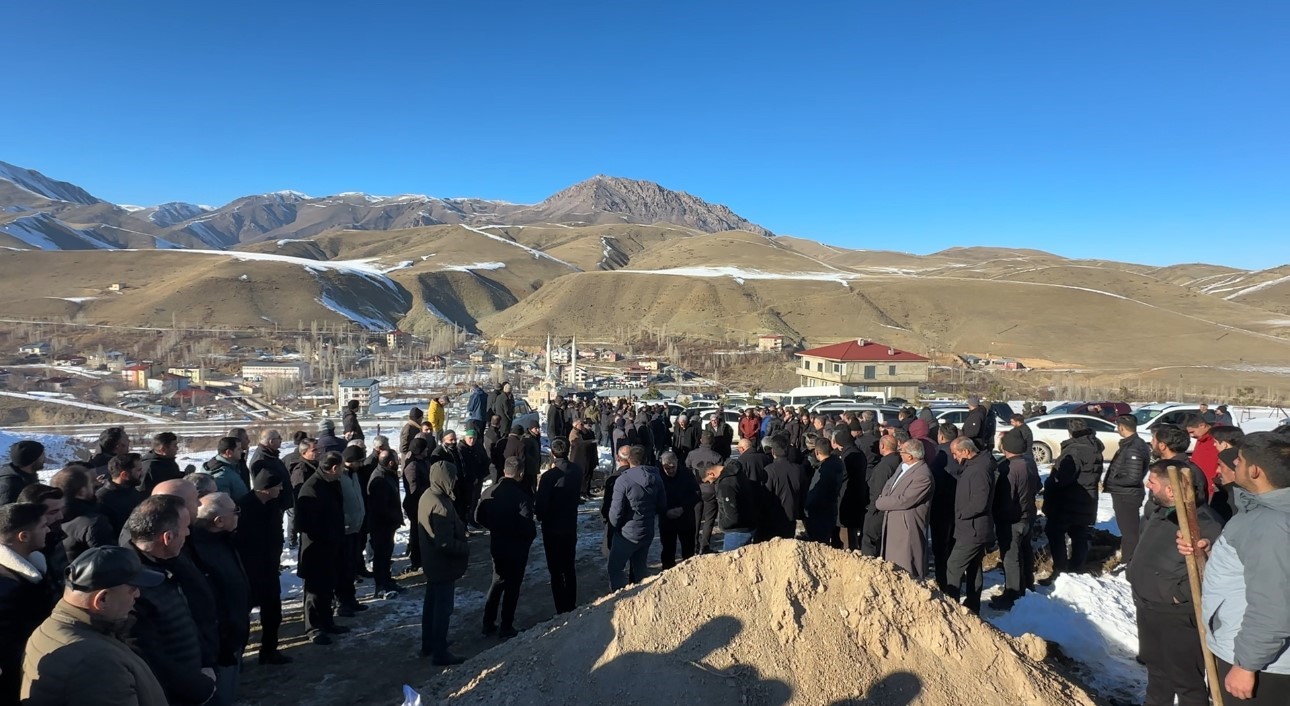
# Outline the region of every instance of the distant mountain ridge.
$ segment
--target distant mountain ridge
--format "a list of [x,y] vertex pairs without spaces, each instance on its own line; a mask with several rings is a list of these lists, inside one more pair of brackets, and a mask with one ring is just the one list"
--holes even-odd
[[[0,162],[0,245],[21,248],[55,249],[102,248],[234,248],[241,244],[280,239],[299,239],[339,230],[394,230],[434,225],[509,226],[548,224],[579,226],[628,223],[677,225],[706,233],[740,229],[770,237],[772,232],[735,214],[727,207],[650,182],[600,175],[560,191],[536,204],[528,205],[474,198],[442,198],[412,194],[388,197],[352,192],[316,198],[293,190],[243,196],[217,208],[182,202],[143,206],[109,204],[77,186],[52,179],[36,171]],[[20,227],[11,225],[19,212],[30,216],[32,210],[51,217],[27,222]],[[62,238],[66,229],[90,232],[89,238]]]

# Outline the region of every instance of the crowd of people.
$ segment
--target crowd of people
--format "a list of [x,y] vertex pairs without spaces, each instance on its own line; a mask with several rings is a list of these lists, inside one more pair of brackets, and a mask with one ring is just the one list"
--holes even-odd
[[[0,703],[229,704],[237,698],[239,674],[251,635],[251,610],[260,609],[259,664],[274,667],[292,662],[278,647],[283,612],[279,576],[284,549],[298,552],[305,635],[315,645],[330,645],[351,629],[335,620],[366,611],[355,584],[370,578],[375,598],[400,596],[393,569],[396,532],[408,525],[407,570],[425,578],[420,653],[438,665],[458,664],[448,640],[456,583],[467,574],[472,547],[486,535],[492,574],[480,630],[503,640],[517,634],[516,613],[532,544],[541,536],[556,612],[571,612],[578,603],[579,510],[599,493],[607,584],[612,591],[646,578],[656,536],[664,572],[692,556],[779,538],[818,542],[884,560],[977,613],[981,608],[983,560],[998,548],[1005,586],[990,606],[1005,611],[1038,585],[1084,570],[1101,492],[1110,494],[1123,537],[1120,563],[1136,600],[1148,704],[1209,703],[1184,555],[1208,554],[1203,607],[1226,692],[1244,703],[1290,703],[1290,612],[1284,588],[1290,578],[1290,431],[1250,434],[1198,415],[1179,426],[1157,425],[1150,442],[1139,437],[1134,416],[1115,417],[1121,440],[1107,465],[1102,441],[1077,418],[1043,482],[1023,419],[1015,416],[999,434],[989,406],[972,396],[964,425],[938,423],[929,409],[903,408],[894,419],[879,419],[872,410],[831,416],[771,405],[746,410],[733,429],[718,410],[707,419],[669,418],[666,407],[633,399],[553,400],[541,422],[517,423],[510,385],[465,393],[462,431],[448,428],[447,397],[410,411],[395,440],[365,436],[355,403],[343,410],[340,434],[331,420],[292,434],[289,454],[280,431],[265,429],[253,445],[245,429],[230,429],[201,468],[179,469],[177,436],[165,431],[150,439],[143,454],[122,427],[105,429],[89,462],[69,464],[43,480],[44,448],[34,440],[16,442],[0,472]],[[1189,469],[1199,506],[1200,542],[1180,543],[1171,468]],[[1053,565],[1049,576],[1036,580],[1035,533],[1041,513]],[[95,664],[96,680],[77,678],[85,663]],[[612,457],[612,469],[599,470],[601,447]]]

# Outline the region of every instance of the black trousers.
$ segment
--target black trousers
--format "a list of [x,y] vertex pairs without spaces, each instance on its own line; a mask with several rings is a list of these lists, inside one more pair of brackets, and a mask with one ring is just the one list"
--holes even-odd
[[313,580],[305,579],[304,584],[304,620],[306,632],[311,636],[335,625],[333,604],[335,591],[335,579],[319,580]]
[[[944,593],[956,601],[963,595],[963,605],[973,612],[979,614],[981,602],[980,598],[983,586],[982,569],[982,561],[986,552],[986,545],[977,543],[968,543],[956,542],[947,561],[947,570],[949,581]],[[961,592],[960,585],[965,587]]]
[[696,552],[700,554],[712,553],[711,542],[711,537],[716,522],[718,509],[716,500],[715,491],[710,484],[702,484],[701,491],[705,485],[709,490],[710,497],[702,500],[695,507],[696,521],[698,527]]
[[543,535],[544,550],[550,576],[552,593],[557,613],[571,612],[576,606],[577,598],[576,548],[577,532],[548,531],[544,530]]
[[1132,559],[1139,539],[1143,504],[1145,497],[1145,491],[1140,490],[1135,492],[1121,493],[1111,493],[1112,504],[1115,518],[1121,533],[1121,565],[1128,565]]
[[943,592],[948,585],[947,570],[948,559],[954,544],[953,533],[954,528],[953,509],[952,503],[947,510],[939,511],[934,503],[930,520],[931,546],[932,550],[935,578],[937,584]]
[[261,631],[261,643],[260,654],[272,653],[278,650],[280,628],[282,621],[282,608],[278,577],[275,573],[273,577],[274,585],[257,597],[260,609]]
[[1173,706],[1176,695],[1179,706],[1206,706],[1210,701],[1206,682],[1203,653],[1198,640],[1194,612],[1191,605],[1154,608],[1143,601],[1136,601],[1139,654],[1147,669],[1147,686],[1144,706]]
[[523,554],[507,555],[493,554],[493,580],[488,592],[484,610],[483,619],[486,626],[493,626],[497,618],[499,603],[501,610],[501,627],[506,628],[513,628],[515,614],[519,598],[521,585],[527,563],[527,550]]
[[866,556],[877,557],[881,556],[881,544],[883,520],[883,512],[875,510],[867,512],[862,531],[861,544],[861,553]]
[[412,571],[418,569],[422,566],[419,538],[420,533],[417,523],[417,500],[406,496],[403,502],[404,512],[410,523],[411,530],[409,534],[408,543],[409,567]]
[[1008,525],[997,525],[996,530],[1005,576],[1005,590],[1018,597],[1034,586],[1034,568],[1035,564],[1032,537],[1033,519],[1026,518]]
[[[1223,706],[1283,706],[1290,702],[1290,675],[1261,672],[1256,675],[1256,684],[1253,698],[1248,700],[1240,700],[1223,690]],[[1220,682],[1224,681],[1233,665],[1216,657]]]
[[675,519],[670,519],[663,516],[659,516],[659,534],[662,552],[661,557],[662,568],[667,569],[676,565],[676,553],[678,542],[680,546],[681,559],[684,560],[694,556],[697,537],[697,531],[696,520],[693,508],[683,508],[681,516]]
[[391,574],[391,568],[396,528],[371,527],[370,540],[373,552],[373,567],[374,583],[377,588],[390,587],[394,585]]
[[359,535],[355,533],[345,534],[342,549],[342,559],[339,563],[337,570],[337,579],[335,595],[339,603],[346,605],[357,604],[355,582],[356,574],[356,567],[352,559],[355,552],[358,548]]
[[[1065,572],[1076,572],[1081,571],[1086,561],[1090,545],[1090,527],[1086,525],[1068,523],[1063,519],[1049,517],[1045,531],[1049,542],[1053,563],[1053,576]],[[1066,541],[1067,536],[1071,542],[1068,555]]]

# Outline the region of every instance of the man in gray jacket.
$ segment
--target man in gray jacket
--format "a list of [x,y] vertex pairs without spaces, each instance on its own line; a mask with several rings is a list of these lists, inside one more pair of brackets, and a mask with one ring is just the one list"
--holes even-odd
[[906,570],[916,579],[926,578],[926,557],[927,531],[931,502],[935,488],[933,475],[924,460],[925,450],[920,440],[910,439],[899,445],[901,463],[896,472],[886,483],[874,506],[883,513],[883,527],[881,545],[881,557]]
[[361,446],[348,446],[342,454],[344,468],[339,479],[342,493],[344,522],[343,560],[339,562],[336,595],[338,606],[338,614],[342,617],[353,617],[355,613],[365,611],[368,607],[357,602],[355,584],[356,572],[358,567],[354,557],[361,557],[359,539],[365,516],[365,506],[362,491],[362,483],[359,474],[365,463],[366,455]]
[[[1290,703],[1290,604],[1286,598],[1286,586],[1290,584],[1290,437],[1273,432],[1259,432],[1244,437],[1235,468],[1237,512],[1212,548],[1204,577],[1201,612],[1206,624],[1208,646],[1216,657],[1224,692],[1236,699],[1224,698],[1226,703],[1253,706]],[[1199,551],[1210,552],[1211,543],[1203,539],[1196,543]],[[1179,539],[1179,550],[1186,555],[1193,550]]]

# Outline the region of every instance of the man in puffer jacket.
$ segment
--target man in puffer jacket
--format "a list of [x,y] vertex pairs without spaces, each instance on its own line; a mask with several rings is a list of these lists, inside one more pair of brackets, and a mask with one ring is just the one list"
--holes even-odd
[[[1044,486],[1043,512],[1047,518],[1046,533],[1052,554],[1053,570],[1049,577],[1040,581],[1040,585],[1051,585],[1058,575],[1064,572],[1079,572],[1086,561],[1090,544],[1092,526],[1096,521],[1098,485],[1103,473],[1103,460],[1104,446],[1082,419],[1071,419],[1068,429],[1071,438],[1062,443],[1062,449]],[[1072,542],[1068,556],[1066,541],[1068,536]]]
[[628,451],[629,468],[614,482],[608,518],[610,524],[616,531],[610,550],[608,568],[611,590],[621,589],[628,584],[627,567],[630,562],[633,580],[640,581],[645,577],[649,547],[653,539],[658,515],[667,513],[666,494],[657,468],[644,465],[645,449],[640,446],[631,446]]
[[[1236,698],[1224,702],[1255,705],[1290,703],[1290,604],[1286,599],[1286,586],[1290,584],[1290,435],[1262,431],[1244,437],[1235,469],[1237,487],[1234,491],[1239,511],[1228,523],[1213,548],[1206,568],[1202,593],[1202,616],[1206,623],[1208,644],[1217,661],[1224,692]],[[1196,548],[1209,552],[1212,543],[1201,540]],[[1193,551],[1179,540],[1179,550],[1185,553]]]
[[1119,446],[1107,469],[1103,484],[1103,491],[1111,495],[1115,516],[1121,535],[1120,567],[1126,567],[1130,564],[1139,540],[1142,511],[1145,494],[1143,483],[1150,458],[1150,446],[1137,432],[1137,418],[1131,415],[1121,415],[1115,419],[1117,431],[1121,437]]

